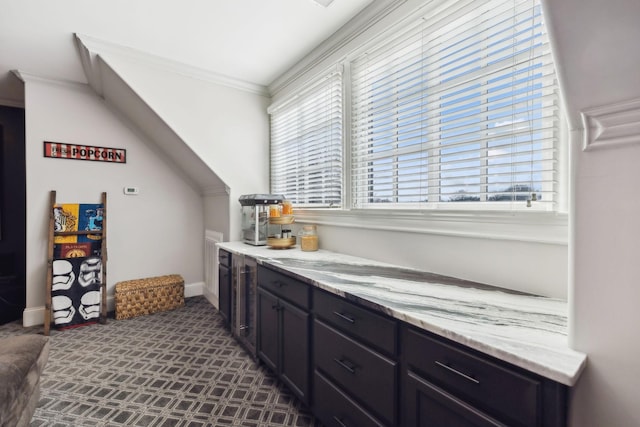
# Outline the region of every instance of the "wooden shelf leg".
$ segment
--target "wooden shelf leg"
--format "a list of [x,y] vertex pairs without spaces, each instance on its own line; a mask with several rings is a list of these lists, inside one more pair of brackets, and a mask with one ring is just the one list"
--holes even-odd
[[56,201],[56,191],[50,191],[49,214],[48,246],[47,263],[46,297],[45,305],[44,322],[44,335],[47,336],[50,334],[51,317],[52,292],[53,268],[54,237],[54,208]]
[[101,200],[103,207],[103,215],[102,232],[101,249],[102,267],[101,290],[101,295],[100,324],[107,324],[107,260],[108,256],[107,249],[107,192],[102,192]]

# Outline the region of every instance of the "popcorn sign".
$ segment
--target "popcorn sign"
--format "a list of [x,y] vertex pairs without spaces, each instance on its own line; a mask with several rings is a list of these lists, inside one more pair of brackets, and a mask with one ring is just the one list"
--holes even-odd
[[96,161],[115,163],[126,163],[126,149],[113,148],[81,145],[76,145],[54,142],[44,141],[44,157],[59,158],[79,160]]

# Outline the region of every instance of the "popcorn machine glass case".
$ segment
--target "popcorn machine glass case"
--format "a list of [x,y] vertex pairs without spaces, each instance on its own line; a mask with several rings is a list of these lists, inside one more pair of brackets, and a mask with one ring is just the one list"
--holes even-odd
[[241,221],[243,241],[248,244],[255,245],[266,245],[269,234],[269,205],[281,204],[285,199],[284,195],[264,194],[250,194],[240,196],[239,200],[241,207],[242,221]]

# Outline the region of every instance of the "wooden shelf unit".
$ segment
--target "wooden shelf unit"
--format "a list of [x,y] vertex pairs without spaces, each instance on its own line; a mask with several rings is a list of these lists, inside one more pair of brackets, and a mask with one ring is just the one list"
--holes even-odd
[[107,324],[107,300],[106,289],[107,267],[107,192],[101,192],[101,203],[103,207],[103,211],[102,230],[87,231],[87,230],[55,232],[55,221],[54,208],[56,204],[56,190],[50,191],[49,214],[48,246],[47,263],[46,298],[44,320],[44,335],[48,336],[50,333],[52,309],[53,262],[54,256],[55,236],[101,235],[101,281],[100,288],[101,296],[99,324]]

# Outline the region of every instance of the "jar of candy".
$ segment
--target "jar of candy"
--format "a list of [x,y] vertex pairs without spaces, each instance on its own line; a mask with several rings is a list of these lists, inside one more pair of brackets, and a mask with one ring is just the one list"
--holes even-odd
[[269,208],[269,217],[272,218],[276,217],[280,217],[281,207],[280,203],[275,205],[270,205]]
[[282,215],[284,216],[293,214],[293,210],[291,201],[287,200],[284,200],[282,203]]
[[302,251],[318,251],[318,237],[315,225],[305,225],[302,229],[300,237],[300,245]]

